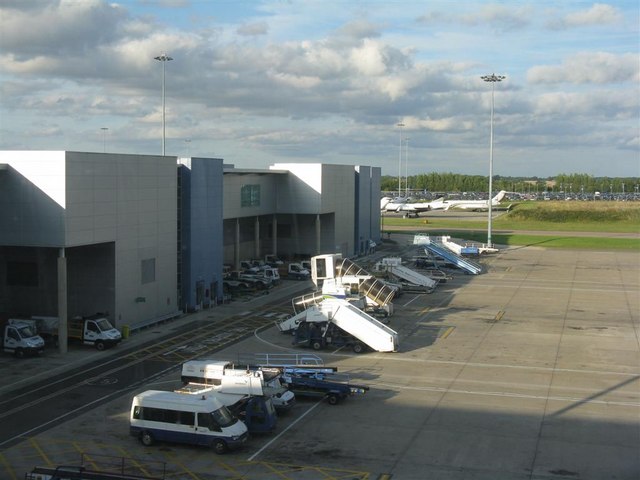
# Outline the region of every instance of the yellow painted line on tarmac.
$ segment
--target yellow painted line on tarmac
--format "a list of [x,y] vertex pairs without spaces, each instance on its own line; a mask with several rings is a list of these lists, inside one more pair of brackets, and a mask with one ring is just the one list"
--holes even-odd
[[100,470],[99,469],[98,465],[95,463],[89,454],[85,452],[83,447],[77,442],[72,442],[73,447],[80,453],[84,463],[85,460],[92,465],[93,469],[96,471]]
[[382,474],[378,476],[377,480],[390,480],[392,477],[392,475],[390,474]]
[[497,321],[501,320],[505,313],[504,311],[499,311],[494,318],[494,321]]
[[[183,469],[183,473],[187,475],[194,480],[202,480],[197,474],[193,472],[179,460],[177,455],[174,451],[169,454],[164,455],[170,459],[172,463]],[[184,478],[182,475],[178,478]]]
[[442,335],[440,339],[443,340],[445,340],[455,329],[455,327],[451,326],[452,327],[448,327],[444,334]]
[[232,480],[237,480],[235,479],[241,480],[245,480],[249,477],[242,476],[244,475],[239,474],[235,468],[228,464],[223,462],[218,462],[218,466],[223,468],[229,472],[235,475],[237,475],[236,477],[232,477]]
[[37,441],[36,441],[33,437],[29,439],[29,441],[32,446],[44,461],[47,466],[51,467],[54,465],[53,464],[46,454],[42,449]]
[[0,463],[3,467],[4,472],[9,475],[8,480],[17,480],[18,478],[15,472],[7,461],[5,456],[1,453],[0,454]]
[[138,462],[135,458],[131,456],[130,452],[129,452],[122,447],[114,445],[115,449],[121,453],[122,457],[131,462],[143,475],[149,477],[153,476],[147,471],[143,465]]

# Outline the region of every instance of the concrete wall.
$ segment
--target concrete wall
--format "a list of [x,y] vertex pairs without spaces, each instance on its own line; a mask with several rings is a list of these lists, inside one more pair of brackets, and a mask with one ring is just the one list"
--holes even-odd
[[[295,213],[300,246],[305,246],[305,250],[313,250],[313,254],[339,252],[348,257],[355,253],[354,238],[355,206],[355,174],[353,166],[320,164],[275,164],[269,168],[277,170],[286,170],[291,172],[284,181],[283,188],[278,189],[278,213]],[[319,218],[321,231],[320,248],[315,248],[317,243],[316,226],[317,217]],[[303,217],[310,214],[310,218]]]
[[353,166],[343,165],[323,165],[322,186],[322,212],[335,212],[330,222],[323,222],[322,229],[329,231],[333,230],[333,241],[325,240],[322,245],[323,253],[341,253],[345,256],[353,256],[356,252],[356,245],[354,245],[354,230],[356,226],[355,210],[356,206],[356,180]]
[[[68,231],[71,238],[93,238],[95,242],[112,235],[115,239],[115,266],[116,304],[115,321],[119,324],[131,324],[171,314],[179,309],[177,301],[177,169],[175,157],[106,154],[111,168],[105,169],[105,158],[100,154],[74,154],[75,167],[83,169],[86,177],[93,179],[94,185],[103,182],[116,185],[111,195],[105,193],[95,197],[95,207],[105,220],[114,216],[114,224],[95,224],[92,233],[76,226],[76,231]],[[143,265],[145,261],[155,262],[155,278],[150,281],[142,281]],[[80,217],[80,212],[73,211],[71,215]],[[82,179],[73,179],[80,183]]]
[[181,289],[182,293],[181,306],[186,310],[195,310],[215,304],[217,300],[222,298],[223,230],[223,163],[222,159],[197,158],[179,159],[180,165],[181,193],[181,226],[182,284]]
[[[0,192],[0,245],[19,249],[3,248],[0,253],[4,263],[24,259],[37,265],[38,286],[10,287],[5,284],[0,292],[11,293],[9,300],[0,298],[0,309],[25,309],[22,300],[32,298],[32,314],[57,315],[55,296],[58,288],[54,259],[59,255],[59,248],[64,247],[67,260],[67,294],[69,315],[85,315],[107,310],[116,325],[131,324],[177,312],[177,212],[176,158],[170,157],[70,152],[0,152],[0,162],[6,165],[0,172]],[[144,260],[153,263],[153,279],[143,282],[142,272]],[[24,250],[33,246],[44,248]]]
[[65,245],[66,167],[65,152],[55,151],[50,152],[34,151],[0,151],[0,245],[41,246],[60,247]]
[[[276,211],[276,199],[277,175],[266,173],[243,172],[241,170],[230,172],[225,172],[223,182],[223,218],[227,219],[272,214]],[[241,199],[241,195],[242,187],[247,185],[259,185],[260,189],[260,200],[259,205],[253,206],[242,206]]]

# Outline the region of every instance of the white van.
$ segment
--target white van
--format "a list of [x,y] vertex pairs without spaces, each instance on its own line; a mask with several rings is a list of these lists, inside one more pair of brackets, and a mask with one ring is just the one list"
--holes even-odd
[[155,441],[162,441],[209,446],[218,454],[241,446],[248,438],[248,431],[246,425],[235,417],[219,400],[202,396],[188,395],[172,392],[150,390],[133,397],[130,415],[130,434],[136,437],[146,446],[152,445]]

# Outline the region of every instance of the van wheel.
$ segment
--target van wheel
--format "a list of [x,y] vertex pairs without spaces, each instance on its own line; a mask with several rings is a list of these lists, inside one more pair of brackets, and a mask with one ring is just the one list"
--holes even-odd
[[23,358],[25,357],[25,353],[23,349],[19,348],[14,351],[14,356],[17,358]]
[[337,405],[339,402],[339,396],[336,394],[329,394],[327,398],[329,404],[332,405]]
[[140,438],[141,443],[146,446],[150,446],[154,444],[154,439],[153,435],[149,432],[145,431],[141,433]]
[[212,447],[215,453],[219,455],[224,454],[227,450],[227,446],[225,442],[222,440],[218,439],[213,442]]
[[95,348],[99,351],[103,351],[105,349],[105,345],[104,342],[100,341],[98,341],[97,343],[96,341]]
[[358,342],[356,343],[354,343],[352,348],[354,352],[358,354],[363,352],[364,349],[362,344]]

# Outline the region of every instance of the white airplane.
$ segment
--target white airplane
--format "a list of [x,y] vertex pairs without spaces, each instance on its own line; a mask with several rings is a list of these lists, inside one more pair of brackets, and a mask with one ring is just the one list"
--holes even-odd
[[431,210],[446,209],[446,204],[443,197],[438,198],[438,199],[431,202],[427,202],[405,203],[397,206],[400,207],[393,211],[404,212],[405,216],[409,218],[413,216],[418,217],[420,212],[426,212]]
[[[489,209],[489,204],[487,200],[444,200],[444,209],[447,210],[452,208],[469,210],[476,211],[485,211]],[[499,204],[506,195],[507,191],[501,190],[496,196],[491,199],[491,203],[492,207],[500,205]]]
[[380,207],[381,211],[399,212],[404,204],[407,202],[407,199],[400,197],[393,198],[389,197],[382,197]]

